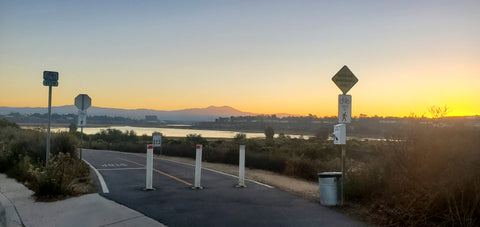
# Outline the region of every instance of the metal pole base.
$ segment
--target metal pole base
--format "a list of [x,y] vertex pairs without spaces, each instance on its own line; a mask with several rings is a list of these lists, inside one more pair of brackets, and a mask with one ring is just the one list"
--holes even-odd
[[195,187],[195,186],[191,188],[194,190],[201,190],[204,188],[201,186]]
[[146,191],[154,191],[157,189],[153,188],[144,188],[141,190]]
[[238,188],[245,188],[248,187],[244,184],[236,184],[235,187]]

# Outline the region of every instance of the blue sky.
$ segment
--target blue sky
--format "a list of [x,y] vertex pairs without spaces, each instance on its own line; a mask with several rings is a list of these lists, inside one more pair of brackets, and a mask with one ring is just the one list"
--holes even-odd
[[[89,93],[97,106],[126,108],[178,109],[214,105],[229,105],[245,111],[267,113],[288,112],[298,114],[335,115],[338,90],[330,78],[345,64],[359,77],[359,82],[350,92],[354,97],[354,114],[405,115],[425,112],[430,105],[449,105],[453,115],[465,115],[480,114],[476,99],[480,94],[476,84],[480,84],[480,30],[479,1],[1,1],[0,10],[0,106],[46,106],[46,91],[41,85],[42,70],[54,70],[60,72],[60,86],[55,88],[54,105],[69,105],[78,93]],[[8,95],[23,90],[27,90],[13,98]]]

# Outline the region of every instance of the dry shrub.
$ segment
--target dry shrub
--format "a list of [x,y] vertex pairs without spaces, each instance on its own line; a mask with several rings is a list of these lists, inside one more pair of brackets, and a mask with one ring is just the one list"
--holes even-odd
[[[36,196],[41,197],[55,197],[59,195],[63,196],[74,195],[78,192],[73,188],[73,184],[77,184],[81,182],[89,181],[89,166],[77,158],[76,149],[76,145],[78,141],[73,135],[66,133],[52,133],[51,152],[51,158],[45,166],[45,150],[46,138],[45,133],[34,130],[23,130],[16,127],[0,127],[0,142],[2,142],[2,151],[0,151],[0,172],[6,172],[9,177],[13,177],[22,182],[35,192]],[[5,147],[5,152],[3,149],[3,144]]]
[[453,225],[458,226],[475,226],[480,224],[480,140],[480,134],[478,129],[463,127],[438,127],[417,125],[404,131],[403,137],[390,141],[385,145],[381,156],[371,162],[367,168],[348,174],[346,191],[347,199],[360,200],[367,204],[374,204],[372,212],[382,213],[386,218],[380,225],[409,226]]
[[74,195],[77,193],[73,190],[73,186],[76,182],[89,179],[89,166],[76,157],[72,157],[69,153],[60,153],[49,160],[46,167],[41,166],[35,167],[31,164],[29,173],[32,177],[32,186],[34,187],[35,195],[38,197],[48,197],[62,195]]
[[51,147],[50,156],[54,156],[61,153],[67,153],[71,155],[69,156],[76,157],[77,157],[76,147],[79,142],[79,139],[70,133],[64,132],[59,132],[61,133],[56,133],[52,134],[51,143]]

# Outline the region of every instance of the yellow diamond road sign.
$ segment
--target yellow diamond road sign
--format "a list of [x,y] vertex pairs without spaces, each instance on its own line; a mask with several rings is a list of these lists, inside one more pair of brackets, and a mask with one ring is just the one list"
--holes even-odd
[[332,79],[335,84],[340,88],[344,95],[345,94],[358,82],[358,80],[355,76],[349,69],[347,66],[343,66],[334,76]]

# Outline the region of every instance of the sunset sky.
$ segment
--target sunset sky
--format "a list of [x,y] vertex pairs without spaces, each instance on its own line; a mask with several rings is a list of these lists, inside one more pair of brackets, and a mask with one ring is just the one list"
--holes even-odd
[[53,89],[53,106],[72,105],[76,95],[83,93],[90,95],[94,106],[134,109],[139,108],[166,110],[228,105],[243,111],[268,114],[287,113],[304,115],[333,116],[337,114],[337,96],[341,93],[331,79],[343,65],[347,65],[360,81],[349,92],[353,97],[352,115],[407,116],[413,113],[420,115],[428,112],[428,107],[433,105],[450,107],[450,115],[480,115],[480,0],[464,1],[331,1],[323,0],[301,1],[224,0],[206,1],[128,1],[112,0],[90,1],[14,1],[0,0],[0,106],[21,107],[46,107],[48,103],[48,88],[42,85],[44,70],[59,71],[59,86]]

